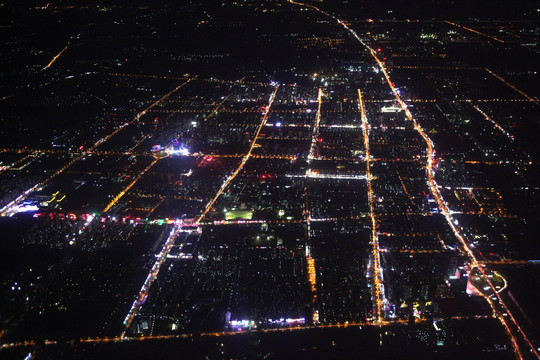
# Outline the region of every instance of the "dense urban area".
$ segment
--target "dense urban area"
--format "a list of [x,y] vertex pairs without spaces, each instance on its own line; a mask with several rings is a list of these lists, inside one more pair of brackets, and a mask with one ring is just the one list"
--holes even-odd
[[0,358],[27,359],[160,358],[213,359],[539,359],[540,346],[540,245],[540,149],[537,138],[540,132],[540,7],[533,3],[489,2],[442,4],[426,1],[403,4],[395,1],[249,1],[88,1],[26,1],[0,4]]

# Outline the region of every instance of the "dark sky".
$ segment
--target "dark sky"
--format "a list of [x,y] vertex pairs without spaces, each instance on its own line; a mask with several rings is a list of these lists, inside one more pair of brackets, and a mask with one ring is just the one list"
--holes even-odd
[[[401,0],[328,0],[316,1],[305,0],[305,2],[320,6],[325,9],[338,12],[350,18],[356,18],[363,19],[367,18],[430,19],[503,19],[540,21],[540,2],[532,0],[418,0],[405,1]],[[202,3],[211,4],[218,4],[237,1],[242,3],[244,0],[148,0],[127,1],[123,0],[91,0],[83,3],[87,6],[131,6],[148,5],[154,7],[164,4],[181,7],[185,5]],[[24,0],[22,1],[10,1],[0,4],[0,15],[2,8],[37,6],[43,6],[46,2],[34,0]],[[54,6],[81,5],[77,0],[53,0],[47,2]],[[247,0],[246,2],[258,3],[275,2],[283,2],[287,0]]]
[[322,2],[324,7],[336,10],[351,17],[364,18],[368,17],[379,18],[400,18],[423,19],[427,18],[444,19],[467,19],[471,18],[484,19],[511,19],[538,20],[540,16],[540,2],[528,0],[523,1],[507,0],[454,0],[450,1],[444,0],[416,0],[412,1],[394,0],[326,0]]

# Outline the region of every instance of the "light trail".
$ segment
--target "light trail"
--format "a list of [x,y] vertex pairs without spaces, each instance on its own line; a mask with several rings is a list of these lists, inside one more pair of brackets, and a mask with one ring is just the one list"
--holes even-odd
[[537,104],[538,104],[538,101],[516,87],[508,82],[503,78],[487,68],[484,70],[502,82],[509,87],[523,96],[528,100]]
[[315,260],[310,256],[309,252],[306,256],[307,260],[308,276],[308,280],[311,286],[311,290],[314,295],[314,298],[316,298],[316,279]]
[[134,152],[134,150],[142,144],[145,140],[149,138],[150,135],[149,134],[145,134],[138,142],[127,150],[127,152]]
[[58,54],[54,56],[52,60],[44,67],[43,66],[43,70],[45,70],[51,67],[54,62],[59,58],[62,53],[68,49],[68,45],[66,45]]
[[[512,332],[508,325],[504,319],[503,315],[497,313],[495,309],[495,305],[492,300],[491,297],[485,294],[481,291],[474,285],[470,281],[469,286],[473,292],[482,297],[487,301],[490,306],[492,310],[492,316],[498,319],[501,324],[505,329],[510,336],[509,336],[511,340],[515,355],[517,360],[524,360],[519,350],[519,346],[515,337],[512,336]],[[471,269],[471,273],[472,271],[474,269]]]
[[504,41],[496,37],[483,33],[473,29],[453,22],[447,21],[444,22],[446,23],[453,26],[464,29],[473,33],[486,37],[499,42],[504,43]]
[[499,273],[497,271],[493,271],[493,273],[500,277],[503,280],[504,286],[497,290],[498,294],[499,293],[506,289],[508,284],[506,279]]
[[2,96],[4,97],[0,98],[0,101],[6,100],[16,95],[14,94],[9,94],[11,95]]
[[374,273],[373,280],[375,292],[376,323],[380,323],[383,319],[382,308],[385,297],[384,292],[384,287],[380,262],[380,253],[378,237],[377,222],[374,212],[374,199],[371,179],[372,179],[370,167],[371,165],[370,159],[369,126],[360,89],[358,89],[358,105],[361,117],[363,137],[364,141],[366,168],[368,194],[369,214],[371,222],[371,236],[372,252]]
[[[529,102],[533,101],[528,99],[504,98],[490,98],[460,99],[462,98],[453,100],[458,103],[471,101],[480,102],[506,103],[515,102]],[[179,112],[186,114],[190,113],[197,114],[204,114],[209,110],[197,109],[183,109],[179,110],[167,109],[153,109],[148,112],[171,114],[175,114]],[[256,107],[251,108],[237,109],[221,109],[221,113],[237,114],[256,113],[260,113],[260,109]],[[273,113],[294,114],[311,113],[311,109],[296,109],[292,110],[288,109],[274,109]],[[403,100],[407,103],[413,102],[416,103],[432,103],[443,102],[446,100],[440,99],[433,99],[409,98]],[[321,124],[320,127],[325,128],[355,128],[355,125],[347,124]],[[389,100],[377,99],[366,99],[364,103],[390,103],[394,102],[393,98]],[[308,124],[283,124],[278,127],[298,127],[311,128],[312,126]],[[252,124],[240,124],[231,123],[230,126],[245,126],[243,127],[257,126]],[[325,114],[340,113],[340,110],[326,109]],[[271,124],[265,125],[271,127],[277,125]]]
[[426,249],[409,250],[407,249],[394,249],[382,248],[381,247],[380,252],[391,253],[413,254],[437,254],[446,253],[448,252],[444,250],[440,250],[432,249],[434,250]]
[[329,128],[339,128],[354,129],[358,129],[359,127],[355,124],[326,124],[318,127]]
[[495,265],[524,265],[530,263],[530,260],[518,260],[508,259],[505,259],[501,260],[488,260],[480,261],[479,264],[482,265],[488,264]]
[[149,289],[157,277],[158,274],[161,267],[166,260],[168,254],[173,246],[181,227],[182,226],[177,224],[172,229],[160,252],[158,253],[156,261],[150,271],[141,288],[137,297],[134,301],[123,323],[125,327],[120,337],[121,339],[125,337],[126,332],[132,324],[133,320],[140,310],[147,298]]
[[[404,325],[408,323],[407,319],[384,320],[381,324],[376,324],[372,322],[351,322],[327,323],[314,326],[296,326],[273,328],[263,328],[239,331],[205,332],[196,334],[192,333],[187,333],[164,335],[143,335],[135,337],[122,336],[102,337],[97,337],[93,338],[87,337],[76,339],[82,343],[92,344],[107,343],[117,343],[138,341],[142,342],[156,340],[183,339],[188,339],[196,337],[222,337],[261,333],[273,333],[297,331],[303,331],[312,329],[331,328],[339,329],[342,328],[382,326],[400,324]],[[0,344],[0,350],[13,348],[35,346],[37,341],[31,340],[16,342],[6,343]],[[478,319],[488,319],[493,317],[490,315],[462,315],[458,316],[452,316],[448,318],[451,320]],[[43,344],[47,346],[59,344],[57,340],[43,340]],[[415,320],[419,323],[426,323],[431,320],[422,318]]]
[[[153,154],[149,152],[128,150],[126,151],[108,151],[94,150],[93,146],[92,148],[82,151],[71,150],[43,149],[24,149],[6,148],[0,149],[0,152],[31,153],[38,155],[43,154],[60,154],[83,155],[118,156],[148,156]],[[267,154],[252,154],[250,158],[269,159],[281,159],[294,161],[298,159],[299,155]],[[418,162],[423,156],[417,156],[413,158],[376,158],[372,157],[371,162]],[[220,154],[210,153],[206,154],[200,153],[183,155],[183,156],[198,157],[203,156],[211,156],[215,158],[241,158],[246,154]],[[364,161],[363,159],[356,157],[341,157],[337,156],[329,157],[318,156],[317,160],[324,161],[349,161],[353,162]],[[503,160],[498,162],[481,162],[485,164],[504,164]],[[358,129],[360,126],[346,126],[350,128]],[[471,160],[465,162],[474,163]],[[269,126],[267,123],[265,126]]]
[[287,174],[286,177],[293,178],[300,178],[323,179],[332,179],[341,180],[339,179],[348,180],[367,180],[370,175],[364,174],[322,174],[312,170],[313,169],[308,169],[304,175],[297,175]]
[[402,187],[405,193],[408,197],[412,204],[413,201],[406,187],[402,177],[401,176],[398,170],[396,168],[396,173],[402,185]]
[[[505,328],[512,341],[513,344],[516,351],[516,357],[519,359],[523,359],[516,339],[505,318],[504,314],[511,319],[517,330],[530,348],[530,352],[540,360],[540,356],[534,345],[530,341],[517,322],[517,321],[502,299],[498,290],[497,290],[489,279],[482,265],[477,265],[476,267],[480,272],[484,279],[491,289],[503,311],[497,311],[496,307],[490,297],[482,293],[484,297],[489,303],[494,313],[498,319]],[[508,286],[506,280],[501,276],[504,282],[504,287]]]
[[318,142],[319,128],[320,121],[321,115],[321,102],[323,93],[321,88],[319,88],[318,91],[318,97],[317,101],[318,103],[318,107],[316,115],[316,122],[312,132],[312,139],[309,153],[307,161],[309,163],[314,159],[316,144]]
[[473,104],[472,100],[467,100],[468,103],[472,105],[475,109],[477,111],[487,120],[495,126],[495,128],[505,135],[508,138],[513,141],[514,141],[514,135],[511,134],[507,131],[488,115],[479,108],[478,105]]
[[[308,277],[308,281],[311,288],[311,302],[313,306],[313,312],[311,317],[314,325],[318,325],[320,323],[319,316],[319,309],[316,308],[317,294],[317,271],[315,265],[315,259],[311,255],[309,249],[309,245],[306,245],[306,257]],[[311,229],[308,222],[307,231],[311,234]],[[312,235],[308,235],[308,242],[310,237]]]
[[[528,102],[532,101],[528,99],[517,99],[513,98],[509,99],[499,98],[495,98],[489,99],[485,98],[483,99],[474,99],[474,101],[479,102]],[[422,103],[435,103],[441,101],[445,101],[440,99],[420,99],[417,98],[413,99],[403,99],[407,103],[413,102]],[[395,100],[382,100],[373,99],[369,100],[365,100],[365,103],[391,103]],[[464,102],[468,102],[472,99],[455,99],[454,101],[459,103]]]
[[133,185],[149,170],[153,167],[155,163],[159,161],[162,158],[156,158],[142,171],[118,194],[115,197],[103,210],[102,213],[105,213],[118,202],[118,200],[124,196],[126,192],[128,192]]
[[424,66],[404,65],[391,65],[393,66],[388,66],[388,68],[411,69],[419,69],[438,70],[481,70],[484,68],[480,67],[460,66]]
[[136,115],[134,120],[131,122],[135,122],[137,121],[144,115],[153,108],[165,100],[174,93],[176,92],[189,83],[197,78],[197,76],[190,78],[157,100],[148,107]]
[[[445,218],[452,231],[462,246],[463,250],[467,255],[471,263],[472,267],[478,267],[486,282],[492,288],[495,295],[504,312],[508,315],[506,318],[510,318],[518,333],[523,339],[529,348],[530,352],[540,359],[540,356],[537,350],[525,334],[491,282],[482,267],[478,265],[477,259],[459,230],[446,203],[443,199],[436,182],[434,176],[433,160],[435,155],[433,143],[422,127],[418,124],[399,94],[397,89],[391,80],[385,66],[379,58],[374,50],[361,39],[354,30],[349,28],[343,21],[311,5],[307,5],[290,0],[290,3],[311,7],[317,11],[333,18],[352,35],[369,51],[374,59],[377,63],[392,91],[396,100],[404,112],[406,116],[413,124],[414,128],[426,143],[427,161],[426,166],[427,180],[427,184],[437,204],[439,209]],[[504,325],[512,342],[516,345],[515,352],[517,357],[521,359],[521,353],[517,344],[516,337],[503,316],[497,316]],[[493,311],[499,314],[495,306],[490,302]]]
[[[104,73],[104,75],[119,77],[147,78],[154,79],[166,79],[185,80],[191,77],[189,75],[183,76],[176,76],[154,75],[137,74],[115,73]],[[240,83],[249,85],[262,86],[268,87],[270,85],[267,83],[251,81],[245,81],[244,78],[236,80],[227,80],[212,78],[198,78],[199,81],[227,84],[238,84]]]
[[[82,343],[118,343],[136,341],[163,340],[172,339],[183,339],[192,338],[196,336],[205,337],[214,337],[235,336],[243,334],[266,333],[286,332],[295,331],[302,331],[311,329],[330,328],[341,328],[371,326],[376,324],[369,322],[345,322],[343,323],[335,323],[321,324],[314,326],[287,326],[275,328],[252,329],[241,331],[233,331],[209,332],[196,334],[188,333],[165,335],[143,335],[136,337],[121,336],[88,338],[83,338],[77,339]],[[21,347],[35,346],[36,342],[32,340],[27,341],[0,344],[0,350],[5,349]],[[397,319],[393,321],[387,321],[382,325],[399,324],[406,324],[407,320]],[[43,340],[44,345],[55,345],[59,343],[54,340]],[[452,319],[465,318],[467,317],[452,317]],[[420,319],[419,322],[425,322],[428,320]]]
[[[484,210],[481,203],[478,200],[474,194],[473,189],[469,189],[468,191],[469,197],[473,199],[476,204],[477,205],[480,212],[480,214],[484,213]],[[457,193],[457,192],[458,191],[454,190],[454,194],[458,194]],[[458,196],[456,195],[456,199]]]
[[[43,149],[20,149],[8,148],[0,149],[0,151],[7,152],[21,153],[46,154],[96,155],[105,156],[149,156],[153,153],[141,151],[108,151],[94,150],[93,146],[92,148],[83,151]],[[417,162],[426,156],[418,155],[412,158],[371,158],[371,162],[383,162],[398,163]],[[296,161],[300,156],[296,155],[270,154],[252,154],[250,158],[267,159],[279,159]],[[200,153],[182,155],[184,156],[195,157],[206,156],[211,156],[215,158],[242,158],[246,154],[220,154],[210,153],[206,154]],[[318,156],[317,161],[338,161],[361,162],[365,160],[358,157],[342,157],[336,156],[328,157]],[[490,165],[505,164],[503,160],[496,162],[489,162],[483,161],[482,164]],[[467,160],[466,163],[479,163],[481,162]],[[357,126],[350,126],[350,128],[360,128]],[[398,130],[398,127],[393,128]],[[100,140],[100,143],[104,142]],[[377,128],[373,126],[372,128]]]
[[[232,92],[231,92],[214,108],[212,112],[206,116],[205,117],[203,120],[203,122],[205,122],[216,113],[217,113],[219,109],[229,98],[232,94]],[[236,82],[241,83],[244,81],[245,77],[244,77]]]
[[209,113],[203,120],[203,122],[205,122],[216,113],[217,113],[220,107],[228,100],[231,95],[232,94],[229,94]]
[[226,179],[214,197],[206,206],[203,212],[197,219],[194,223],[199,224],[203,220],[206,215],[211,209],[214,204],[231,182],[238,174],[242,169],[250,157],[253,150],[257,141],[262,128],[265,124],[276,94],[280,85],[276,86],[274,91],[271,95],[260,124],[257,130],[253,139],[250,147],[247,153],[243,157],[240,163],[234,172],[230,175]]
[[[243,220],[225,220],[201,221],[198,225],[199,227],[212,226],[222,226],[258,224],[278,225],[323,222],[359,222],[364,223],[366,218],[369,218],[369,212],[359,212],[356,216],[339,217],[318,218],[300,219],[272,220],[261,219]],[[144,219],[140,217],[135,217],[127,215],[125,215],[115,221],[133,225],[173,225],[178,224],[179,219],[162,218]],[[435,215],[431,212],[398,212],[384,213],[378,212],[379,218],[402,216],[416,216],[431,217]],[[501,261],[482,261],[481,264],[501,264],[505,265],[514,264],[526,264],[535,261],[519,260],[503,260]],[[86,217],[93,214],[68,212],[70,213],[57,213],[65,218],[59,220],[70,220],[70,215],[78,217]],[[160,204],[158,203],[151,208],[150,207],[140,208],[129,208],[138,211],[150,211]],[[164,197],[160,196],[148,195],[142,197],[151,198],[156,198],[160,202],[164,202]],[[104,213],[104,219],[110,220],[115,217]],[[379,236],[393,236],[392,234],[384,233],[380,233]],[[38,212],[37,215],[42,216],[49,213],[46,212]],[[177,197],[173,198],[186,200],[191,198]],[[131,194],[132,196],[141,197],[141,195]],[[482,215],[479,213],[471,213],[474,215]],[[191,200],[198,201],[192,197]]]
[[[1,173],[8,170],[16,170],[18,171],[23,169],[26,167],[42,154],[40,154],[30,153],[22,158],[12,163],[12,164],[0,166],[0,173]],[[34,159],[30,161],[26,162],[26,160],[28,160],[32,157],[34,157]]]
[[313,324],[320,324],[319,311],[316,303],[317,299],[317,289],[316,270],[315,259],[311,255],[310,247],[311,245],[311,214],[309,204],[309,197],[308,186],[306,185],[304,189],[305,204],[303,214],[306,225],[307,240],[305,247],[305,254],[307,266],[308,281],[310,285],[311,289],[312,299],[312,304],[313,308],[312,317]]

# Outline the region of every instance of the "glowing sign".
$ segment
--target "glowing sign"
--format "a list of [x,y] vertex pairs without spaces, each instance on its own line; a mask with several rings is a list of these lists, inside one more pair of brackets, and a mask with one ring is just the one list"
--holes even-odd
[[35,212],[39,210],[39,207],[36,205],[24,204],[23,204],[16,206],[13,210],[14,213]]

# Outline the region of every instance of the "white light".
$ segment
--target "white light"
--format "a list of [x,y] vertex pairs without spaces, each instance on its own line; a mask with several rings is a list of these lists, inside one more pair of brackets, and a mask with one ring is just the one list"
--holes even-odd
[[188,149],[184,147],[180,147],[180,148],[176,150],[172,147],[170,147],[166,149],[165,152],[170,155],[180,155],[185,156],[189,155],[189,151]]
[[20,205],[18,206],[17,206],[13,209],[14,213],[29,212],[34,212],[39,210],[39,207],[35,205]]

